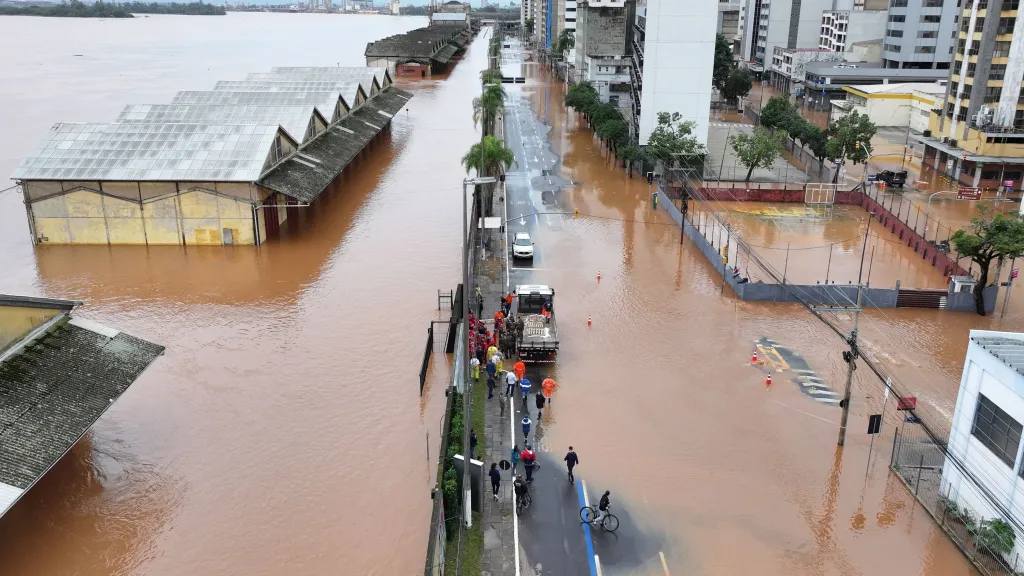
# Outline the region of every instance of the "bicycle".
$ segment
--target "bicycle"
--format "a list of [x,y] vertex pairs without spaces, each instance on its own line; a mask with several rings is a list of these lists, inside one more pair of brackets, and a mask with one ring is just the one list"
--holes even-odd
[[522,514],[524,510],[530,506],[532,502],[532,499],[528,491],[521,496],[516,496],[516,506],[517,514]]
[[[619,519],[607,510],[605,515],[600,522],[603,529],[609,532],[614,532],[619,527]],[[592,505],[581,508],[580,513],[581,521],[592,524],[597,517],[599,511],[597,506]]]

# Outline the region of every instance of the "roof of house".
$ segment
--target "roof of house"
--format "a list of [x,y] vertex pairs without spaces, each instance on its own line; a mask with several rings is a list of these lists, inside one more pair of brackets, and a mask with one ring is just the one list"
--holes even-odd
[[[66,312],[57,316],[0,356],[0,515],[7,510],[65,454],[163,351],[163,347],[128,335],[94,322],[69,316]],[[34,307],[48,299],[22,302],[21,306]],[[71,301],[49,301],[55,303]]]
[[308,203],[315,199],[360,151],[371,140],[379,133],[412,96],[412,94],[391,86],[347,116],[295,155],[270,171],[261,181],[262,186]]

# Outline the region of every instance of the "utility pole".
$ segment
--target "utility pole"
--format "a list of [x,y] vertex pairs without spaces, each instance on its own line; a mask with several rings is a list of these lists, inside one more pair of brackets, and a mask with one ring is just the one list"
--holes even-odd
[[850,405],[851,392],[853,372],[856,368],[856,361],[859,355],[857,339],[859,324],[859,317],[861,310],[863,291],[862,279],[867,240],[869,236],[870,224],[875,213],[871,213],[868,218],[862,250],[860,265],[858,273],[858,289],[856,307],[854,311],[854,326],[848,339],[850,350],[842,353],[848,365],[847,375],[843,399],[841,403],[842,411],[838,441],[838,446],[844,446]]

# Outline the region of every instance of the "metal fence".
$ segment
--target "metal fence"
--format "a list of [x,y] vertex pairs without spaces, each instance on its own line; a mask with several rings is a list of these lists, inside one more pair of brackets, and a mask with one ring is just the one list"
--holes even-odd
[[[1012,542],[1018,538],[1024,538],[1024,533],[1011,538],[1006,536],[1006,527],[1015,532],[1010,524],[998,516],[985,517],[975,507],[978,500],[985,502],[991,500],[977,482],[966,478],[956,483],[943,480],[943,470],[960,468],[961,464],[948,455],[947,445],[937,442],[918,424],[905,424],[897,433],[894,439],[891,467],[922,506],[983,574],[995,576],[1019,574],[1024,568],[1024,558],[1012,550]],[[1009,553],[999,551],[1008,549]]]

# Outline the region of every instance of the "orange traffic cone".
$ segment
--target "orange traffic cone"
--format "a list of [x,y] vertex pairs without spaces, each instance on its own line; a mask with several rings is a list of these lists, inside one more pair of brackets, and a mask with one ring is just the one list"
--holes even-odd
[[770,387],[772,383],[771,376],[770,372],[766,378],[765,383],[766,389],[767,391]]
[[753,353],[751,360],[751,364],[757,365],[758,361],[757,350],[756,352],[756,349]]
[[587,324],[589,328],[592,324],[592,321],[591,316],[588,315],[588,319]]

